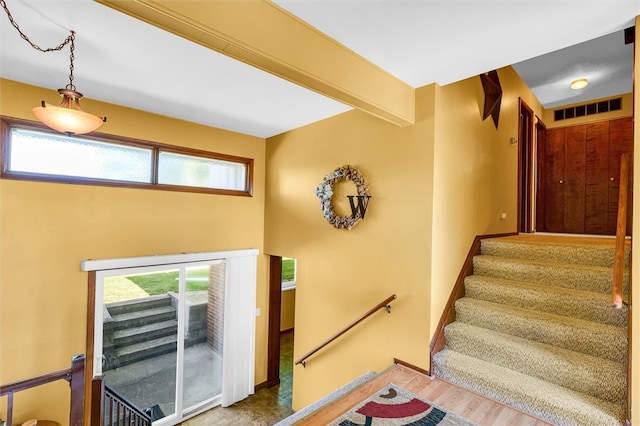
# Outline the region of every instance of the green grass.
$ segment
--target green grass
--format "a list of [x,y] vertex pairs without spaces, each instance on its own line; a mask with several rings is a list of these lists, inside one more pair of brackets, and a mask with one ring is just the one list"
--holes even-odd
[[293,281],[295,278],[295,259],[289,258],[282,258],[282,282]]
[[[146,274],[127,276],[126,278],[133,282],[149,295],[154,295],[165,294],[169,292],[178,292],[178,271],[171,271],[172,272]],[[200,268],[191,268],[187,270],[187,274],[186,291],[199,291],[208,289],[208,281],[195,281],[189,280],[195,278],[207,278],[209,274],[209,267],[202,267]]]

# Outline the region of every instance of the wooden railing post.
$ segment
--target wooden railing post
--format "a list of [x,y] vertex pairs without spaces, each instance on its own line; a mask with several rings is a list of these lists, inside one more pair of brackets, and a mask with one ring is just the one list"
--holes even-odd
[[0,385],[0,396],[7,396],[8,400],[7,407],[7,426],[12,426],[13,418],[13,397],[15,392],[29,389],[60,380],[65,380],[70,383],[71,393],[70,416],[70,426],[82,426],[84,418],[84,387],[85,359],[85,355],[77,355],[72,358],[72,363],[71,367],[59,370],[7,384]]
[[105,390],[103,376],[99,376],[92,379],[92,398],[91,405],[90,424],[93,426],[103,426],[104,422],[104,400],[103,402],[104,390]]
[[612,289],[612,306],[618,309],[623,306],[623,287],[624,265],[624,253],[626,233],[629,175],[629,157],[627,153],[621,155],[619,191],[616,234],[616,240]]
[[85,355],[78,355],[73,357],[70,374],[71,401],[70,414],[70,426],[83,426],[84,418],[84,388],[85,366]]

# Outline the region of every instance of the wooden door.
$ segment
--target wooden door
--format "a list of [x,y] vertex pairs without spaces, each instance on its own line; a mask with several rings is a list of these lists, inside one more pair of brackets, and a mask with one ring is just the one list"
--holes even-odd
[[564,232],[573,233],[584,233],[585,217],[585,181],[586,159],[586,126],[574,126],[566,129],[565,150],[564,177],[564,211],[563,224]]
[[585,233],[590,234],[605,234],[609,233],[607,222],[608,220],[609,198],[609,121],[603,121],[586,125],[586,182],[585,205]]
[[564,232],[564,173],[566,128],[548,129],[546,137],[546,146],[544,158],[545,166],[544,189],[545,197],[544,201],[545,221],[544,231],[549,232]]
[[[537,208],[537,213],[543,215],[544,220],[538,221],[538,231],[606,235],[614,235],[616,230],[620,166],[620,158],[623,153],[628,153],[633,159],[633,126],[632,117],[624,118],[561,128],[547,129],[545,144],[538,148],[545,153],[537,158],[545,163],[539,166],[541,186],[540,204]],[[627,236],[631,234],[632,210],[632,203],[629,203],[627,227]]]
[[[616,226],[619,190],[620,168],[620,158],[623,153],[628,153],[630,161],[629,168],[630,181],[629,186],[630,191],[629,196],[631,201],[631,190],[633,187],[633,123],[632,118],[624,118],[610,121],[609,136],[610,143],[609,168],[609,195],[607,227],[608,234],[614,235],[616,231]],[[632,211],[632,202],[629,202],[627,216],[627,235],[631,235]]]

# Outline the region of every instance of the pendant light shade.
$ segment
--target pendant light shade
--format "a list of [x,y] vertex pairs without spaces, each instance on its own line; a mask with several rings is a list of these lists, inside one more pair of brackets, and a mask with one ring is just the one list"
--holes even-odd
[[100,117],[84,112],[80,106],[80,100],[83,96],[80,92],[76,91],[73,83],[74,77],[74,69],[75,31],[71,30],[69,36],[60,44],[56,47],[48,48],[44,49],[31,41],[27,35],[23,33],[19,26],[15,21],[4,0],[0,0],[0,4],[6,13],[9,20],[13,26],[24,40],[30,44],[33,48],[43,53],[59,51],[63,49],[66,45],[70,46],[69,82],[64,89],[58,89],[58,93],[63,97],[62,101],[59,106],[54,106],[42,101],[41,106],[33,108],[32,111],[37,118],[47,126],[55,130],[70,135],[83,134],[91,132],[97,129],[106,121],[106,117]]
[[62,95],[63,99],[59,106],[55,106],[42,101],[41,106],[33,108],[34,115],[44,124],[53,129],[68,135],[78,135],[88,133],[93,131],[100,127],[106,120],[106,118],[102,118],[83,111],[79,102],[83,95],[75,90],[65,89],[58,89],[58,92]]

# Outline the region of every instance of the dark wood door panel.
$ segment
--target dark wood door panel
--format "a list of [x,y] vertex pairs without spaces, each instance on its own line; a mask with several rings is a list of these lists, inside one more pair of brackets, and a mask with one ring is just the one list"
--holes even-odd
[[536,212],[535,216],[536,224],[536,230],[539,232],[547,232],[545,221],[546,213],[546,206],[545,202],[546,196],[546,181],[548,180],[545,167],[546,139],[547,130],[541,122],[536,123],[536,177],[537,179],[535,188],[536,192]]
[[[546,129],[546,143],[539,145],[538,160],[544,163],[538,167],[540,183],[536,212],[544,217],[542,230],[550,232],[579,233],[605,235],[615,235],[617,217],[620,167],[621,154],[628,153],[631,159],[630,168],[631,178],[633,171],[633,122],[631,117],[560,128]],[[631,235],[632,213],[632,203],[628,203],[627,235]],[[630,189],[634,180],[630,178]]]
[[608,225],[607,218],[609,207],[609,161],[607,153],[609,152],[609,121],[602,121],[586,125],[586,169],[585,178],[586,184],[585,193],[585,233],[590,234],[607,234],[608,230]]
[[546,174],[544,194],[545,192],[545,230],[548,232],[563,232],[564,226],[564,181],[565,143],[566,129],[548,129],[546,137],[545,164]]
[[[633,122],[631,117],[619,119],[611,120],[609,134],[610,141],[609,172],[609,197],[608,218],[607,225],[608,233],[615,234],[616,226],[619,191],[620,165],[620,159],[623,153],[628,153],[630,158],[629,170],[630,174],[630,182],[629,187],[633,188]],[[629,203],[629,209],[627,213],[627,235],[630,235],[632,214],[632,203]]]
[[565,152],[565,170],[564,193],[564,228],[565,232],[574,233],[584,233],[585,229],[585,191],[586,187],[585,182],[586,160],[586,125],[570,127],[566,129]]

